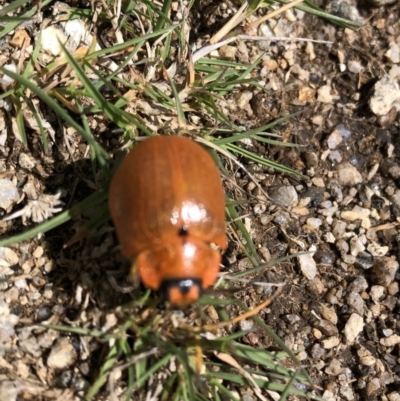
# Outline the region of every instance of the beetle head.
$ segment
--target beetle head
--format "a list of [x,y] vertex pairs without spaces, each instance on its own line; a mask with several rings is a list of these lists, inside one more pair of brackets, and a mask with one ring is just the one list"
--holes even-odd
[[168,300],[174,305],[179,307],[183,307],[195,301],[201,296],[202,290],[207,288],[215,282],[218,274],[220,261],[221,257],[219,252],[211,248],[208,244],[196,239],[179,238],[167,244],[158,246],[140,253],[136,260],[135,266],[139,271],[140,278],[144,285],[154,290],[161,290],[165,293]]
[[160,289],[164,297],[173,305],[177,305],[183,307],[198,300],[201,295],[203,291],[202,286],[202,282],[198,279],[189,278],[187,279],[167,279],[162,282]]

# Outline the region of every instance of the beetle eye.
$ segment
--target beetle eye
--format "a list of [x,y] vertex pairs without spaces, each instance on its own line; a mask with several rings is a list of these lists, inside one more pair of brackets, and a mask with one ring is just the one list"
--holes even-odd
[[183,226],[179,228],[178,232],[178,236],[181,237],[187,237],[189,235],[188,228],[187,226]]

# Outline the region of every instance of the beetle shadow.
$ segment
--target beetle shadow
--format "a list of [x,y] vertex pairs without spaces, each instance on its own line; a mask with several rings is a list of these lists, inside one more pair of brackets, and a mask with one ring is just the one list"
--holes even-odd
[[[112,222],[103,215],[108,211],[107,199],[95,205],[88,207],[73,215],[69,221],[41,235],[11,246],[20,254],[20,266],[14,266],[15,275],[26,275],[26,269],[21,268],[26,261],[37,268],[33,269],[35,276],[27,277],[27,281],[40,279],[55,295],[39,305],[59,312],[63,309],[71,318],[75,313],[91,306],[99,307],[106,311],[142,295],[144,290],[137,286],[133,288],[126,278],[129,271],[130,262],[122,257]],[[21,194],[29,181],[35,189],[39,200],[41,195],[53,195],[60,194],[62,212],[70,209],[108,185],[107,181],[100,170],[92,171],[91,160],[85,159],[71,162],[66,155],[65,148],[56,143],[52,148],[50,156],[39,151],[40,145],[39,141],[29,144],[28,149],[12,140],[9,145],[10,155],[7,162],[17,167],[17,186]],[[13,236],[27,231],[43,223],[35,223],[27,216],[26,221],[27,225],[23,225],[21,216],[16,218],[7,223],[7,236]],[[23,152],[36,162],[33,168],[27,169],[18,165],[19,157]],[[33,201],[26,196],[23,200],[7,213],[6,217],[24,209]],[[103,218],[103,223],[93,230],[81,231],[97,217]],[[40,257],[35,257],[35,250],[42,246],[43,252]],[[33,316],[24,316],[25,311],[20,311],[19,315],[31,318]],[[56,162],[49,164],[49,158]]]

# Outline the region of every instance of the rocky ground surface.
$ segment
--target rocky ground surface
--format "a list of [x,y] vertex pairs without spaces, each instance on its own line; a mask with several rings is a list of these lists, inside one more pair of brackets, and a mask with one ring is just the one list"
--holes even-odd
[[[274,147],[250,141],[241,144],[253,152],[294,169],[308,177],[308,181],[242,161],[269,195],[267,200],[246,173],[230,168],[231,178],[224,182],[227,194],[233,199],[250,201],[238,207],[263,262],[297,252],[312,252],[271,266],[261,279],[266,282],[285,283],[281,296],[260,315],[295,353],[319,388],[323,400],[365,400],[400,401],[400,314],[399,289],[400,230],[400,4],[345,3],[337,0],[320,5],[325,9],[363,24],[359,30],[345,29],[313,16],[291,10],[262,26],[260,34],[323,40],[332,44],[297,41],[258,42],[238,40],[214,52],[212,56],[249,63],[262,54],[258,79],[267,91],[244,86],[218,102],[221,111],[236,125],[253,128],[300,110],[301,114],[273,129],[285,141],[297,144],[294,148]],[[58,331],[39,329],[34,322],[63,323],[106,330],[116,326],[116,317],[101,308],[121,301],[106,270],[124,263],[120,255],[111,223],[106,224],[88,240],[66,250],[60,251],[81,223],[79,219],[61,228],[20,244],[0,249],[0,276],[8,280],[0,284],[0,392],[2,401],[29,399],[72,399],[87,386],[98,361],[92,354],[100,345],[83,337],[63,335]],[[0,99],[0,207],[5,217],[22,210],[14,219],[0,222],[1,237],[21,232],[23,223],[30,224],[66,207],[70,201],[81,200],[98,187],[95,178],[88,175],[88,148],[81,139],[72,144],[69,134],[52,131],[52,151],[48,156],[41,155],[40,136],[32,135],[29,152],[13,134],[12,110]],[[236,5],[227,2],[199,1],[189,18],[195,39],[204,43],[231,14]],[[22,43],[38,28],[38,21],[32,27],[14,31],[1,40],[0,65],[17,62]],[[251,266],[233,239],[224,260],[227,271],[241,271]],[[265,300],[264,289],[252,286],[238,295],[251,307]],[[271,344],[265,334],[254,331],[243,340],[258,347]],[[112,148],[113,135],[103,140]],[[246,394],[246,400],[257,399],[254,394]],[[262,201],[255,203],[249,194],[255,195]],[[237,191],[232,180],[247,193]],[[51,8],[42,10],[49,17]]]

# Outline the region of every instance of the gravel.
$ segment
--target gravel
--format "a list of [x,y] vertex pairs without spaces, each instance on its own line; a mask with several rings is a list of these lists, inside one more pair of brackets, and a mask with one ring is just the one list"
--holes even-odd
[[[290,346],[306,368],[325,401],[355,400],[400,401],[400,306],[399,302],[400,208],[400,89],[399,0],[369,0],[372,5],[338,1],[327,2],[324,9],[366,24],[358,30],[345,29],[294,9],[265,23],[254,33],[328,40],[333,44],[305,43],[297,40],[257,42],[241,39],[217,50],[210,56],[221,59],[251,63],[261,56],[260,67],[254,71],[262,88],[252,88],[245,83],[234,92],[215,100],[217,109],[231,122],[247,129],[256,128],[297,111],[302,113],[272,128],[282,141],[297,143],[295,148],[266,145],[248,138],[239,145],[302,173],[308,180],[278,172],[245,159],[240,160],[270,198],[265,198],[248,175],[224,160],[229,179],[223,180],[227,195],[238,202],[238,214],[249,231],[260,258],[267,262],[289,255],[294,258],[270,265],[258,278],[256,285],[239,283],[244,289],[236,294],[250,307],[258,305],[271,294],[271,287],[259,284],[284,283],[281,296],[258,315]],[[126,294],[120,291],[120,272],[130,264],[121,257],[111,224],[106,223],[89,238],[85,235],[67,249],[62,249],[86,219],[99,211],[90,209],[61,228],[20,244],[0,248],[0,393],[2,401],[12,401],[24,398],[77,400],[93,382],[104,350],[95,337],[74,335],[40,327],[38,323],[61,324],[103,332],[115,331],[119,323],[114,307],[144,294],[139,290]],[[28,112],[23,115],[31,133],[28,149],[22,146],[9,99],[1,99],[0,108],[0,234],[9,235],[25,230],[23,226],[46,220],[98,189],[101,178],[91,173],[87,146],[70,127],[60,127],[51,113],[40,122],[49,134],[51,154],[43,153],[37,121]],[[92,46],[93,36],[82,36],[88,28],[80,20],[51,22],[60,12],[62,2],[43,9],[47,19],[43,45],[38,63],[45,63],[60,52],[56,35],[64,35],[72,52],[79,46]],[[209,39],[208,33],[236,12],[237,6],[229,2],[196,1],[188,22],[192,28],[189,44],[200,46]],[[30,29],[22,27],[6,35],[0,60],[3,67],[17,71],[16,52],[41,29],[41,21],[34,19]],[[158,110],[142,93],[137,93],[133,107],[150,129],[157,131],[159,125],[173,127],[174,120],[164,120],[166,112]],[[223,274],[243,272],[253,267],[242,251],[242,239],[230,234],[230,248],[224,259]],[[241,341],[256,347],[273,348],[269,337],[255,328],[252,320],[244,320],[227,331],[233,335],[239,330],[251,330]],[[104,118],[92,118],[88,123],[98,139],[111,148],[116,138]],[[117,401],[126,387],[125,377],[121,374],[116,378],[114,396]],[[206,126],[214,128],[214,120],[186,112],[192,124],[205,118]],[[183,315],[190,326],[198,322],[196,313],[192,309]],[[117,66],[112,59],[99,61],[113,72]],[[164,89],[162,78],[145,75],[153,83]],[[210,306],[206,312],[212,321],[220,317]],[[131,312],[144,319],[148,317],[149,309]],[[166,310],[159,312],[166,326],[171,320]],[[3,88],[9,88],[14,81],[1,76]],[[32,56],[33,46],[28,45],[23,63]],[[255,394],[240,394],[241,399],[256,400]],[[109,398],[108,388],[97,400]],[[237,311],[227,306],[227,314],[234,316]],[[54,80],[64,77],[55,71]]]

